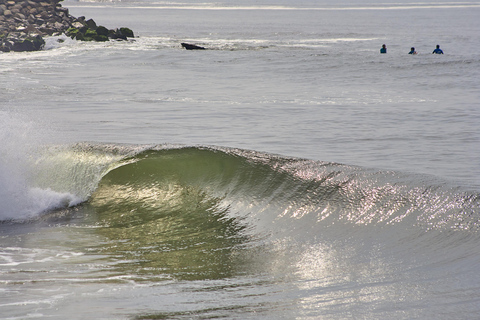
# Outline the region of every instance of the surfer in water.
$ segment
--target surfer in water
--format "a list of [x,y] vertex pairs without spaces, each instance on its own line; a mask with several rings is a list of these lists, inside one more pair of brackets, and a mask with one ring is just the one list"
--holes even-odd
[[385,44],[383,44],[381,49],[380,50],[381,55],[382,54],[386,54],[387,53],[387,49]]
[[441,50],[439,45],[436,45],[436,49],[433,49],[435,50],[431,53],[434,54],[443,54],[443,51]]
[[407,54],[417,54],[417,52],[416,52],[414,47],[411,47],[411,51]]

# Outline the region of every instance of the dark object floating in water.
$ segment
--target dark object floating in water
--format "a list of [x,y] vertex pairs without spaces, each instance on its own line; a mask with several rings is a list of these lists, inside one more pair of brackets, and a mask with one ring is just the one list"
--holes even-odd
[[191,44],[185,43],[181,43],[182,47],[186,49],[187,50],[205,50],[206,48],[199,46]]

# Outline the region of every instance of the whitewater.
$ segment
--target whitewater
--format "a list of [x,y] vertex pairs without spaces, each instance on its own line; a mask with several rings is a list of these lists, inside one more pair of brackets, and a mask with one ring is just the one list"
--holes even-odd
[[[86,16],[107,27],[130,27],[137,36],[131,41],[99,43],[74,41],[64,35],[47,38],[45,49],[36,53],[0,53],[0,319],[447,319],[473,319],[480,313],[480,252],[478,248],[480,223],[480,52],[480,2],[476,1],[299,1],[144,1],[63,1],[73,16]],[[208,48],[189,52],[181,47],[183,41]],[[437,43],[445,54],[431,54]],[[379,54],[382,43],[387,45],[387,54]],[[413,46],[419,54],[407,54]]]

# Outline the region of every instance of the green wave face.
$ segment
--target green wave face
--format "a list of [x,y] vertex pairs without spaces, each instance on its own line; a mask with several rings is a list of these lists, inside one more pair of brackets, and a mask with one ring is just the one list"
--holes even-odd
[[108,173],[102,180],[88,203],[94,208],[99,220],[99,233],[110,240],[107,245],[98,246],[99,253],[113,254],[126,263],[117,264],[117,267],[128,269],[138,275],[169,277],[192,280],[223,278],[232,276],[241,262],[238,254],[248,239],[242,231],[245,227],[242,223],[230,215],[229,208],[222,203],[223,197],[215,194],[209,190],[212,181],[222,184],[222,177],[230,175],[238,168],[237,163],[229,161],[212,153],[186,149],[163,151],[147,151],[137,156],[134,162],[118,168]]

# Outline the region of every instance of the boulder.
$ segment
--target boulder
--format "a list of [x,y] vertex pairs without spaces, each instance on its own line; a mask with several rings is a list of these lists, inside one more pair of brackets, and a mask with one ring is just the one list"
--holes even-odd
[[71,27],[74,28],[78,29],[84,26],[83,25],[83,24],[77,21],[73,23],[72,22]]
[[134,38],[134,34],[132,30],[128,28],[124,27],[123,27],[119,29],[120,33],[125,36],[128,37]]
[[108,38],[109,31],[106,27],[102,26],[98,26],[96,30],[97,35],[99,35],[104,36]]
[[97,26],[94,20],[92,19],[88,19],[90,20],[85,21],[86,26],[90,29],[95,30],[96,30]]
[[80,30],[74,27],[70,27],[70,28],[66,30],[65,34],[73,39],[76,37],[79,31]]
[[42,49],[45,44],[45,42],[41,36],[39,35],[38,35],[34,37],[29,37],[27,38],[22,41],[15,41],[12,47],[12,51],[18,52],[29,51],[37,51]]
[[127,40],[127,37],[121,33],[118,29],[114,29],[116,30],[109,30],[109,32],[108,36],[110,39],[119,40]]
[[35,51],[35,47],[31,41],[26,39],[25,40],[16,42],[13,45],[12,50],[16,52],[31,51]]
[[69,11],[69,9],[68,8],[60,7],[56,7],[56,9],[55,10],[60,13],[61,12],[67,15],[68,15]]
[[6,45],[2,44],[1,46],[0,44],[0,52],[9,52],[11,51],[9,47]]
[[102,35],[98,35],[98,34],[92,38],[94,39],[94,40],[98,42],[102,42],[109,41],[109,40],[108,36]]
[[79,32],[75,35],[75,39],[81,41],[85,41],[85,38],[83,33]]
[[89,29],[85,32],[85,35],[84,33],[85,39],[83,40],[88,41],[92,41],[96,38],[97,34],[95,30]]

